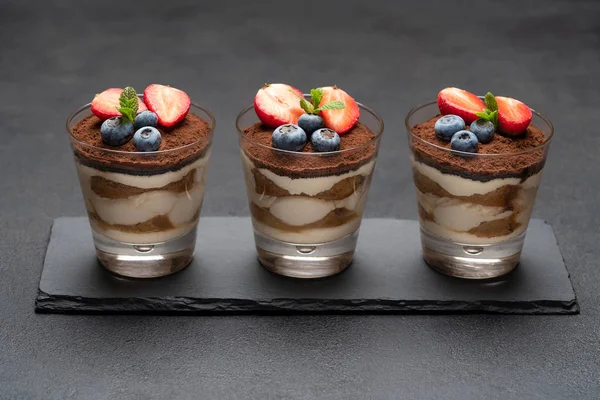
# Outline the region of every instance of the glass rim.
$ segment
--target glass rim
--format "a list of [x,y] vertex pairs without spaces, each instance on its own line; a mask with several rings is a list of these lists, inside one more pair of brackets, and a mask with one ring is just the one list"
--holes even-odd
[[[244,134],[244,130],[239,125],[242,117],[248,112],[254,109],[254,105],[245,108],[237,115],[235,122],[239,137],[255,146],[261,147],[285,154],[303,157],[309,157],[330,156],[339,155],[359,150],[367,147],[377,142],[380,138],[384,130],[384,122],[380,115],[371,108],[361,103],[357,102],[358,108],[365,110],[375,117],[379,125],[379,127],[375,133],[375,137],[369,141],[361,145],[346,149],[327,152],[299,152],[288,150],[279,149],[251,140]],[[310,94],[302,94],[306,99],[310,99]]]
[[[463,155],[471,157],[479,157],[488,158],[503,157],[520,155],[530,153],[544,148],[549,145],[550,142],[554,135],[554,127],[550,120],[531,108],[532,113],[538,117],[547,124],[550,130],[550,134],[548,135],[543,143],[535,147],[517,152],[509,153],[504,153],[484,154],[459,151],[437,145],[426,140],[414,134],[409,124],[409,119],[418,111],[426,107],[437,104],[437,100],[436,100],[418,105],[414,107],[410,110],[405,118],[405,125],[407,132],[411,138],[416,140],[426,145],[437,149],[438,150],[448,152],[455,155]],[[477,97],[483,98],[481,95]]]
[[[91,109],[91,102],[80,107],[68,116],[66,122],[66,129],[69,134],[71,140],[79,145],[90,148],[115,154],[120,154],[146,156],[154,156],[158,154],[166,154],[183,150],[196,145],[207,138],[211,141],[216,125],[216,120],[212,113],[198,104],[192,102],[190,106],[190,112],[192,107],[200,110],[206,114],[209,118],[210,131],[208,135],[204,137],[186,145],[171,149],[148,152],[116,150],[97,146],[81,141],[73,136],[72,130],[69,126],[76,116],[87,109]],[[138,94],[139,99],[143,99],[143,94]]]

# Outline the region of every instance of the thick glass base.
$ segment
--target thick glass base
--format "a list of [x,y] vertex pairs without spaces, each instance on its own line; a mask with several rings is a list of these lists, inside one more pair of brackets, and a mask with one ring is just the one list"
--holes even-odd
[[264,235],[255,230],[254,234],[259,263],[267,269],[277,274],[289,277],[309,279],[322,278],[338,274],[347,268],[351,263],[356,246],[358,235],[358,230],[351,234],[335,241],[315,244],[296,244],[277,240]]
[[520,256],[526,232],[504,242],[498,243],[473,245],[453,242],[431,234],[421,228],[421,236],[424,259],[429,266],[442,273],[450,276],[469,279],[491,279],[507,274],[519,264]]
[[130,278],[155,278],[170,275],[182,270],[189,265],[193,257],[196,240],[196,227],[184,235],[166,242],[146,244],[129,244],[113,240],[92,230],[97,256],[102,266],[111,272],[117,275]]

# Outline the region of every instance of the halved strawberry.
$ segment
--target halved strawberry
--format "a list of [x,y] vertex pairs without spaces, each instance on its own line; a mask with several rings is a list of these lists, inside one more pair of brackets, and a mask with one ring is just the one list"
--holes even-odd
[[478,97],[476,95],[461,89],[453,87],[449,87],[440,91],[438,95],[437,102],[441,114],[445,115],[452,114],[460,116],[464,120],[467,125],[479,118],[475,113],[483,111],[485,107],[484,102]]
[[334,86],[332,87],[324,87],[320,88],[323,93],[319,106],[320,106],[333,101],[341,101],[346,106],[343,109],[327,110],[320,111],[320,115],[323,119],[326,127],[332,129],[341,135],[349,131],[356,123],[360,116],[360,110],[355,100],[343,90]]
[[[120,105],[119,98],[123,89],[121,88],[110,88],[96,95],[91,104],[91,111],[100,119],[104,120],[121,115],[117,110]],[[138,113],[147,110],[146,106],[140,99],[139,104]]]
[[287,84],[275,83],[273,84],[267,84],[258,90],[254,99],[254,108],[257,115],[262,122],[266,125],[275,128],[285,124],[297,124],[299,117],[306,112],[300,106],[300,100],[297,96],[303,96],[301,91]]
[[157,114],[159,124],[164,127],[172,127],[184,119],[190,110],[191,101],[188,95],[181,90],[168,86],[157,84],[150,84],[144,91],[144,101],[149,110]]
[[525,132],[532,119],[532,112],[530,108],[522,102],[512,98],[497,96],[495,96],[498,106],[498,123],[500,132],[508,136],[517,136]]

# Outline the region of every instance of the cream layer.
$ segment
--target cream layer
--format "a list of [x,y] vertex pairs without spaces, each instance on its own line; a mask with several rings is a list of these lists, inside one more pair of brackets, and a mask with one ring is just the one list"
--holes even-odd
[[481,237],[465,232],[458,232],[447,228],[434,222],[426,220],[420,220],[422,228],[430,233],[449,240],[466,245],[479,244],[492,244],[506,241],[519,235],[526,230],[527,225],[522,225],[509,234],[508,235],[491,237]]
[[145,189],[159,188],[182,179],[185,176],[193,169],[199,169],[196,174],[197,177],[203,177],[209,161],[210,151],[207,151],[204,156],[190,164],[176,171],[169,171],[161,174],[151,175],[136,175],[114,172],[101,171],[95,168],[84,165],[77,160],[76,162],[81,180],[89,181],[92,176],[99,176],[111,181],[125,185]]
[[249,193],[253,203],[262,208],[268,209],[272,215],[288,225],[295,226],[307,225],[320,220],[332,211],[339,208],[344,208],[361,213],[366,200],[366,190],[360,191],[356,191],[351,195],[344,199],[327,201],[315,198],[304,196],[289,196],[275,197],[258,194],[251,190]]
[[242,150],[241,152],[242,160],[245,170],[249,171],[255,168],[264,176],[278,186],[286,190],[292,195],[304,195],[313,196],[331,189],[334,185],[343,180],[350,177],[362,175],[367,176],[372,173],[375,163],[375,159],[357,169],[343,174],[308,178],[293,178],[276,174],[268,169],[262,168],[257,168]]
[[356,231],[360,225],[361,219],[357,217],[342,225],[335,227],[323,228],[307,229],[300,232],[293,232],[285,231],[270,227],[252,217],[254,228],[265,235],[275,239],[287,242],[301,244],[311,244],[331,242],[342,238]]
[[113,225],[133,225],[145,222],[155,217],[162,215],[168,216],[173,225],[178,225],[190,222],[197,213],[202,203],[205,185],[197,184],[190,190],[179,194],[168,191],[158,190],[146,192],[123,199],[111,199],[103,198],[93,193],[88,194],[88,200],[92,208],[105,223]]
[[458,196],[469,196],[477,194],[482,195],[493,191],[505,185],[518,185],[525,189],[539,186],[541,178],[541,171],[529,177],[523,182],[518,178],[501,178],[495,179],[485,182],[477,181],[451,174],[444,173],[439,170],[428,165],[420,162],[412,158],[413,167],[421,173],[440,185],[443,189],[452,194]]
[[467,231],[478,226],[482,223],[505,218],[511,216],[513,212],[502,207],[485,206],[452,198],[440,197],[430,194],[423,193],[417,190],[417,193],[420,204],[427,213],[434,216],[436,222],[441,225],[456,231]]
[[[531,187],[519,191],[511,203],[511,209],[507,210],[502,207],[494,207],[465,202],[457,199],[440,197],[429,194],[424,194],[417,190],[418,202],[428,214],[433,216],[435,221],[426,220],[421,218],[421,223],[424,229],[436,235],[456,242],[468,244],[490,244],[508,240],[523,233],[526,229],[533,211],[537,187]],[[469,229],[477,228],[480,224],[511,217],[518,225],[510,234],[491,237],[482,237],[468,233]]]

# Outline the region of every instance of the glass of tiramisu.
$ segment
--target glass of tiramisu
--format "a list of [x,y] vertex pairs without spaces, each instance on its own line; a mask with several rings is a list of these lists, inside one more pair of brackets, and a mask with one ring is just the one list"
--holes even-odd
[[192,261],[196,240],[196,231],[205,188],[206,175],[215,120],[208,111],[192,103],[185,92],[168,86],[154,84],[147,87],[143,95],[138,95],[133,88],[113,88],[98,94],[91,103],[74,112],[67,120],[67,129],[70,134],[72,147],[98,259],[103,266],[117,275],[135,278],[152,278],[172,274],[186,267]]
[[341,272],[351,263],[356,246],[360,224],[374,168],[383,127],[382,119],[369,108],[357,103],[346,92],[336,87],[325,87],[311,90],[310,95],[303,95],[299,90],[284,84],[270,84],[260,89],[255,97],[254,106],[243,110],[239,115],[236,122],[259,263],[268,269],[280,275],[299,278],[321,278]]
[[426,262],[436,270],[451,276],[474,279],[494,278],[508,273],[518,265],[522,248],[553,131],[551,122],[518,100],[489,93],[483,98],[457,88],[446,88],[439,93],[436,101],[412,109],[406,117],[406,121],[420,221],[423,256]]

